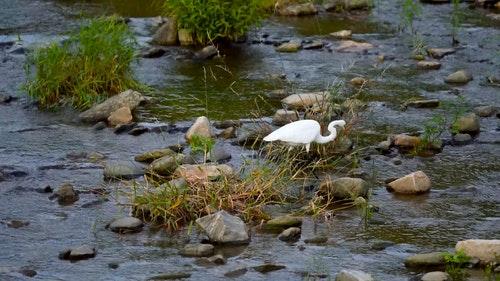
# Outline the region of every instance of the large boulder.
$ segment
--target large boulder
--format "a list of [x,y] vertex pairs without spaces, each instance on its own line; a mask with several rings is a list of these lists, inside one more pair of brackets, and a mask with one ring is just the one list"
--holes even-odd
[[170,18],[158,28],[153,37],[153,43],[160,45],[176,45],[178,41],[178,30],[177,28],[178,24],[176,19],[174,18]]
[[314,4],[312,2],[308,2],[306,3],[298,4],[281,7],[279,7],[277,11],[279,15],[284,16],[297,16],[314,15],[318,13],[318,11]]
[[437,267],[446,265],[446,261],[445,256],[448,254],[445,252],[433,252],[431,253],[421,254],[417,254],[409,257],[406,259],[404,263],[406,267],[413,268],[422,268]]
[[480,125],[478,116],[474,113],[473,113],[466,115],[459,118],[456,123],[458,131],[461,133],[470,133],[475,134],[479,132],[480,130]]
[[360,196],[366,197],[368,193],[369,189],[368,183],[364,180],[359,178],[342,177],[334,180],[327,180],[322,183],[319,188],[319,193],[323,194],[327,194],[331,197],[342,199],[352,199],[356,198]]
[[329,98],[329,92],[313,92],[311,93],[307,93],[293,94],[281,100],[281,102],[287,106],[292,109],[303,109],[311,107],[316,104],[320,104],[327,101],[325,100]]
[[250,240],[247,227],[243,221],[238,217],[231,215],[223,210],[216,213],[199,218],[196,220],[196,224],[207,234],[211,242],[219,244],[249,244]]
[[455,251],[464,250],[466,255],[470,257],[479,259],[481,263],[486,265],[492,263],[500,264],[500,240],[471,239],[469,240],[459,241],[455,247]]
[[117,95],[111,97],[104,101],[103,103],[96,105],[89,109],[83,112],[79,115],[80,119],[84,122],[94,122],[103,121],[107,120],[110,115],[117,110],[123,107],[127,107],[131,110],[135,109],[140,103],[142,99],[142,96],[138,91],[128,90]]
[[203,116],[199,116],[196,120],[193,125],[189,128],[185,135],[185,140],[189,143],[194,135],[199,135],[205,138],[209,138],[213,136],[214,135],[211,126],[210,122],[207,117]]
[[388,190],[403,194],[415,194],[428,192],[431,188],[431,183],[429,177],[425,173],[421,171],[416,172],[412,173],[403,177],[388,183]]
[[144,173],[145,167],[139,163],[135,163],[132,161],[125,161],[112,160],[103,162],[104,174],[104,179],[133,179],[142,176]]
[[282,126],[291,122],[298,121],[300,118],[297,112],[298,111],[292,110],[278,109],[273,117],[272,122],[273,124],[278,126]]
[[363,271],[346,269],[342,269],[337,275],[335,279],[335,281],[372,281],[374,280],[372,276],[371,275],[364,272]]
[[123,217],[115,220],[109,225],[109,229],[114,232],[121,233],[131,233],[140,232],[143,228],[144,224],[140,219],[133,217]]

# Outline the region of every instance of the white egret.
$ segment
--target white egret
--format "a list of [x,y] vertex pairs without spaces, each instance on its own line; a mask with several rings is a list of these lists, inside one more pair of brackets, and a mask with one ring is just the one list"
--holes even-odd
[[263,141],[281,141],[291,146],[298,146],[305,145],[306,151],[309,152],[311,142],[316,142],[321,144],[329,142],[335,139],[337,132],[335,126],[339,126],[343,128],[347,123],[343,120],[332,121],[328,126],[328,130],[331,134],[327,136],[321,136],[321,126],[316,120],[300,120],[287,124],[264,137]]

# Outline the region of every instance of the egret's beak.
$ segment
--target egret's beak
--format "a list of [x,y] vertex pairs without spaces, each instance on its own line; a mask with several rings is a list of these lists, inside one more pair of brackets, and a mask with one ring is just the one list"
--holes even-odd
[[349,131],[347,127],[344,127],[344,135],[349,135]]

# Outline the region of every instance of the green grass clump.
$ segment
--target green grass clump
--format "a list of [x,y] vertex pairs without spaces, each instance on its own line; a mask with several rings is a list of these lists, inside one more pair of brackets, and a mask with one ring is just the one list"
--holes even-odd
[[264,14],[264,8],[262,0],[165,0],[163,5],[164,13],[168,16],[173,16],[177,18],[179,29],[186,29],[191,33],[199,44],[204,45],[212,41],[223,39],[233,41],[245,35],[251,26],[258,23],[262,18]]
[[60,43],[52,42],[47,46],[36,49],[29,54],[25,66],[27,74],[27,82],[25,87],[29,97],[38,100],[42,107],[56,107],[62,104],[71,104],[74,108],[83,109],[90,107],[93,103],[101,101],[110,96],[131,88],[140,88],[140,83],[133,79],[131,65],[135,58],[134,54],[136,41],[126,24],[115,20],[103,18],[91,19],[89,24],[83,25],[79,31],[70,34],[68,39]]

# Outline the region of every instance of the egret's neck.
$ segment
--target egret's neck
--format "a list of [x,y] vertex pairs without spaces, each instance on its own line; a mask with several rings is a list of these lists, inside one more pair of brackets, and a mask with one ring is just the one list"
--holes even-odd
[[322,144],[325,143],[332,141],[336,137],[337,133],[335,128],[332,129],[334,130],[329,132],[331,133],[327,136],[323,136],[319,135],[315,140],[315,142]]

